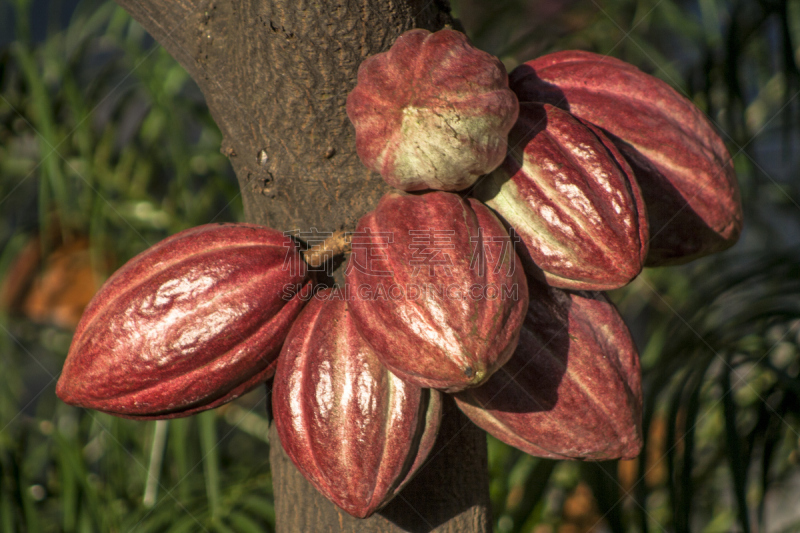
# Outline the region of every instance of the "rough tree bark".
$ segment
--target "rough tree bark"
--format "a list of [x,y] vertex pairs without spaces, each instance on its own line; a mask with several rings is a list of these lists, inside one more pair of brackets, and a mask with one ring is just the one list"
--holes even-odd
[[[223,133],[222,152],[229,157],[239,181],[247,220],[277,229],[328,232],[354,229],[357,219],[371,209],[389,186],[362,166],[355,152],[354,133],[345,113],[345,98],[355,83],[358,65],[368,56],[386,50],[402,32],[417,27],[435,30],[452,23],[447,0],[244,0],[221,2],[206,0],[116,0],[180,62],[202,89],[213,117]],[[374,532],[417,531],[482,532],[490,530],[485,435],[462,416],[448,397],[446,417],[432,458],[413,482],[380,513],[366,520],[355,520],[319,495],[291,464],[280,445],[275,429],[271,430],[272,460],[278,529],[287,532],[345,531]],[[341,281],[341,265],[333,277]]]

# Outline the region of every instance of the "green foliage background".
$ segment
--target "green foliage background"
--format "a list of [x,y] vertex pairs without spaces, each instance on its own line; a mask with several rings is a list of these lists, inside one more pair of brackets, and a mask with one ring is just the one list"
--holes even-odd
[[[612,294],[636,337],[644,366],[646,448],[639,461],[630,464],[558,462],[533,458],[489,438],[491,490],[497,532],[596,531],[800,531],[799,419],[800,407],[800,193],[800,0],[628,0],[592,1],[458,0],[453,7],[476,45],[501,57],[508,68],[549,51],[577,48],[619,57],[660,78],[694,101],[718,127],[734,158],[744,200],[746,228],[740,243],[725,253],[678,268],[649,269],[627,287]],[[237,221],[242,217],[238,188],[226,158],[219,153],[220,136],[198,90],[182,68],[114,3],[83,0],[63,30],[55,17],[44,40],[32,38],[30,0],[0,0],[0,32],[16,36],[0,53],[0,280],[35,234],[45,254],[61,243],[89,237],[92,266],[100,280],[131,256],[180,229],[215,221]],[[53,392],[71,337],[71,331],[16,316],[1,316],[0,327],[0,532],[270,531],[274,525],[263,391],[259,389],[227,408],[171,422],[134,422],[65,406]],[[570,496],[579,487],[591,487],[596,507],[579,521],[569,513]]]

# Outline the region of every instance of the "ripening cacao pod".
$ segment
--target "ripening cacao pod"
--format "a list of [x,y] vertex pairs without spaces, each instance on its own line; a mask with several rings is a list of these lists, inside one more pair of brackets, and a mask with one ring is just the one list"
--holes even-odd
[[58,385],[56,394],[67,403],[130,418],[149,419],[183,417],[228,402],[264,382],[274,374],[278,354],[291,325],[304,303],[297,297],[289,300],[284,294],[285,287],[303,283],[305,272],[296,248],[281,232],[250,224],[211,224],[185,230],[156,244],[127,262],[107,281],[87,307],[76,330]]
[[642,394],[640,370],[637,351],[626,326],[615,308],[602,293],[571,293],[531,281],[530,304],[517,349],[511,360],[484,385],[456,395],[457,404],[471,420],[497,438],[531,455],[559,459],[610,460],[637,456],[642,446],[641,421]]
[[514,230],[524,244],[518,251],[529,274],[553,286],[570,289],[599,290],[618,288],[628,283],[641,271],[646,256],[649,236],[646,211],[640,190],[629,166],[610,140],[598,129],[549,104],[522,103],[520,107],[520,116],[509,136],[509,153],[503,165],[479,183],[474,194],[494,209]]
[[510,237],[501,223],[484,205],[474,199],[464,200],[454,193],[434,192],[418,195],[390,192],[383,197],[374,211],[362,217],[351,240],[352,252],[345,274],[352,312],[358,328],[386,366],[400,378],[418,385],[452,392],[479,385],[508,360],[514,350],[527,306],[527,283]]
[[357,85],[347,98],[347,113],[356,130],[356,152],[367,167],[380,173],[391,186],[408,191],[431,189],[453,191],[470,187],[480,175],[488,173],[501,163],[506,153],[506,136],[517,117],[518,101],[508,86],[508,76],[502,63],[496,57],[473,47],[462,32],[446,29],[433,33],[426,30],[415,29],[402,34],[388,51],[368,58],[359,67]]
[[544,56],[519,66],[510,75],[510,85],[521,101],[547,102],[567,110],[576,116],[591,122],[605,130],[627,159],[634,171],[648,209],[651,239],[646,266],[659,266],[685,263],[699,257],[724,250],[736,242],[742,229],[742,210],[739,189],[730,155],[714,128],[698,108],[662,81],[644,73],[632,65],[610,57],[579,51],[565,51]]
[[302,474],[326,497],[353,516],[364,518],[385,505],[412,479],[432,448],[438,432],[442,410],[440,392],[424,389],[400,380],[381,364],[375,353],[356,329],[346,303],[329,291],[320,293],[305,308],[290,331],[280,357],[274,383],[272,401],[276,427],[285,451]]

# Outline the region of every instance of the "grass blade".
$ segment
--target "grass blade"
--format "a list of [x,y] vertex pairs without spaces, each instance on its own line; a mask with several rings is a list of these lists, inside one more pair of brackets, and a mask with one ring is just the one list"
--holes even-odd
[[159,480],[164,454],[169,424],[169,420],[157,420],[155,424],[154,434],[147,477],[146,486],[143,498],[143,505],[150,509],[156,502],[159,484]]
[[749,514],[746,499],[747,475],[747,465],[743,458],[741,446],[741,438],[736,427],[736,408],[730,377],[731,372],[730,361],[722,373],[721,380],[723,391],[723,402],[727,449],[728,447],[728,458],[733,477],[736,500],[737,504],[739,521],[745,533],[750,533],[750,527]]
[[220,499],[219,474],[216,423],[216,413],[212,410],[201,413],[197,416],[200,430],[200,438],[201,450],[203,454],[203,462],[207,494],[212,520],[217,520],[220,515]]

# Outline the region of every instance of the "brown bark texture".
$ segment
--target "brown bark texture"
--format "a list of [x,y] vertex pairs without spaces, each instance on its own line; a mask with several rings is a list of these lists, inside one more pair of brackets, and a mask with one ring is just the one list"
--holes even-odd
[[[367,170],[356,157],[354,131],[345,113],[346,97],[355,84],[358,66],[366,57],[386,50],[402,32],[412,28],[438,29],[453,24],[447,0],[238,0],[225,2],[209,0],[117,0],[190,74],[204,94],[211,113],[223,134],[222,152],[229,157],[239,181],[247,220],[281,230],[323,233],[353,230],[358,219],[372,209],[388,188],[380,176]],[[381,512],[363,521],[350,517],[315,491],[285,456],[273,427],[271,459],[273,467],[278,531],[291,532],[343,531],[376,532],[418,531],[479,532],[490,531],[490,518],[485,434],[462,416],[448,396],[444,422],[430,460],[407,488]],[[333,278],[341,282],[342,266],[339,262]]]

